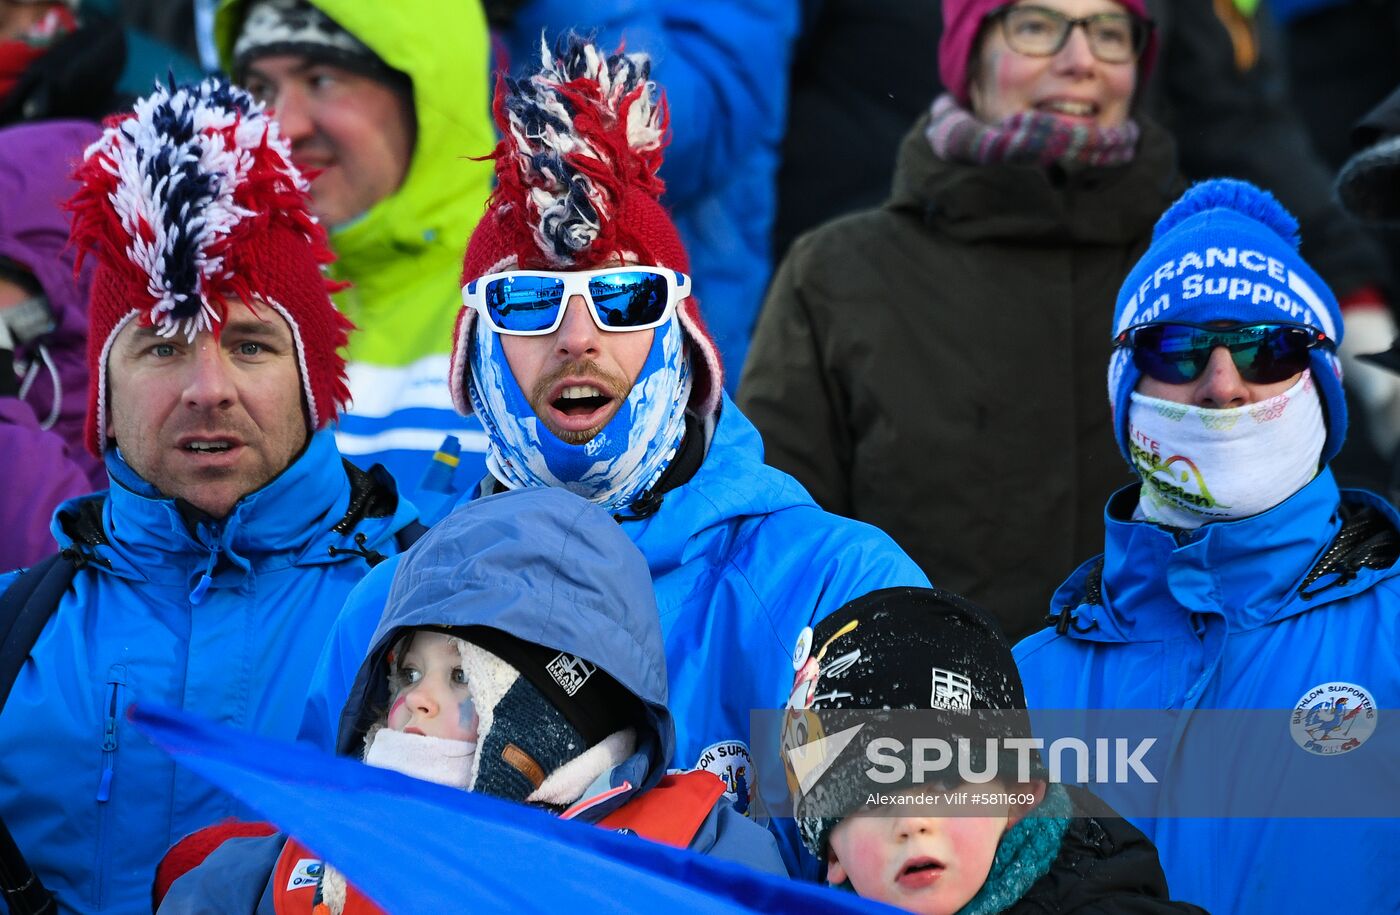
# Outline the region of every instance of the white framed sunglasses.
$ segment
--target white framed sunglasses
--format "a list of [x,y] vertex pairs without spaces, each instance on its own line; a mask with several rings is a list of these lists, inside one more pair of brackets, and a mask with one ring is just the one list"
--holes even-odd
[[516,336],[534,336],[551,334],[562,325],[566,304],[573,295],[582,295],[599,330],[610,332],[632,332],[659,327],[671,319],[678,302],[690,295],[691,281],[687,274],[655,266],[630,265],[585,271],[553,271],[519,270],[489,274],[471,281],[462,287],[463,305],[474,309],[494,332]]

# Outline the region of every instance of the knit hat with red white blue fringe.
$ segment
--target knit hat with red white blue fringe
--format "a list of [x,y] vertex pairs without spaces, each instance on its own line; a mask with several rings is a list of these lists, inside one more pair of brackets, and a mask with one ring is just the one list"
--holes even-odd
[[266,306],[285,318],[293,335],[311,430],[330,424],[349,399],[342,349],[353,326],[332,304],[329,293],[340,288],[324,276],[321,266],[333,260],[322,228],[308,210],[308,182],[291,162],[290,149],[275,123],[248,93],[215,77],[189,87],[158,87],[129,113],[107,119],[103,136],[89,148],[75,175],[82,186],[68,205],[73,215],[71,240],[82,257],[91,252],[97,261],[90,299],[88,449],[100,457],[107,444],[107,360],[114,339],[131,320],[158,328],[159,335],[193,340],[200,331],[220,334],[230,301],[241,302],[257,313]]
[[[659,200],[665,186],[657,173],[662,163],[668,120],[664,97],[650,79],[650,60],[645,54],[603,53],[589,40],[568,33],[551,50],[542,38],[540,68],[522,79],[499,78],[492,110],[502,138],[494,152],[497,186],[469,242],[464,259],[462,284],[487,274],[514,269],[589,270],[614,261],[659,266],[688,273],[688,256],[671,218]],[[704,417],[716,413],[723,389],[720,354],[701,317],[698,300],[692,295],[678,305],[677,316],[691,346],[695,379],[690,398],[692,407]],[[463,307],[455,328],[450,383],[455,406],[465,416],[474,412],[466,387],[475,311]]]

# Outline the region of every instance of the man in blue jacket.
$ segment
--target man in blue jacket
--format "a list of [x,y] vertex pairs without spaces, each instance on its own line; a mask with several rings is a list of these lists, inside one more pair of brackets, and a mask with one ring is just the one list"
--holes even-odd
[[266,735],[293,737],[319,647],[348,592],[376,560],[397,552],[396,535],[413,524],[413,506],[398,500],[392,479],[345,464],[328,429],[347,398],[341,348],[349,325],[331,304],[321,266],[328,258],[323,231],[306,210],[306,186],[273,122],[248,94],[212,79],[194,88],[155,92],[105,131],[80,167],[81,189],[73,201],[73,244],[96,259],[90,312],[88,448],[105,461],[111,489],[67,502],[56,513],[52,530],[77,573],[51,613],[0,714],[0,816],[63,912],[148,912],[153,869],[172,841],[239,810],[237,806],[129,731],[123,712],[134,699],[177,706]]
[[[1327,465],[1344,441],[1346,417],[1336,350],[1344,324],[1334,295],[1297,253],[1297,223],[1271,196],[1244,182],[1217,179],[1194,187],[1160,219],[1150,248],[1130,273],[1117,301],[1109,382],[1118,445],[1143,482],[1117,493],[1107,505],[1105,552],[1078,569],[1053,597],[1057,625],[1021,642],[1015,652],[1032,709],[1169,709],[1183,714],[1168,755],[1200,752],[1210,717],[1191,718],[1197,709],[1275,709],[1278,736],[1293,733],[1282,752],[1331,757],[1360,750],[1376,728],[1376,711],[1400,705],[1397,556],[1400,552],[1400,518],[1388,503],[1368,491],[1339,491]],[[1219,913],[1296,911],[1301,901],[1347,912],[1394,911],[1400,903],[1392,850],[1400,832],[1394,819],[1172,818],[1170,791],[1164,788],[1155,808],[1165,815],[1137,822],[1157,846],[1173,893]],[[1217,742],[1213,790],[1236,779],[1268,783],[1297,760],[1277,759],[1245,772],[1222,762]],[[1314,884],[1309,864],[1331,858],[1334,849],[1345,858],[1344,872]]]
[[[495,104],[504,141],[496,156],[498,189],[467,249],[464,271],[466,306],[459,318],[449,385],[459,410],[480,416],[490,436],[489,474],[474,495],[534,486],[566,487],[611,512],[647,559],[657,591],[677,733],[676,766],[708,768],[731,785],[755,782],[747,738],[751,708],[782,708],[792,677],[789,654],[803,629],[853,598],[889,585],[925,586],[928,580],[888,537],[871,527],[822,512],[793,478],[762,463],[761,441],[753,427],[723,394],[719,352],[701,322],[684,248],[658,197],[664,114],[643,55],[609,57],[593,45],[573,38],[545,55],[539,72],[507,85]],[[382,611],[390,572],[375,574],[353,597],[327,648],[303,736],[329,747],[340,709]],[[745,810],[754,792],[735,801]]]

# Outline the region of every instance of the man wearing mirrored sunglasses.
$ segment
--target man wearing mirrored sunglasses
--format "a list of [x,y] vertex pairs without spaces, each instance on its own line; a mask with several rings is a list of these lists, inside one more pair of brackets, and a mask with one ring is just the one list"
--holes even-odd
[[[667,654],[670,702],[677,723],[677,766],[705,768],[726,781],[741,812],[756,798],[748,739],[750,710],[782,708],[792,683],[791,653],[809,625],[852,599],[882,587],[923,584],[927,578],[887,536],[871,526],[824,513],[793,478],[762,463],[762,445],[756,430],[723,394],[719,353],[703,323],[680,237],[659,199],[664,113],[644,55],[611,55],[574,36],[565,36],[529,78],[505,83],[495,105],[503,142],[496,155],[498,188],[465,253],[463,296],[449,382],[458,410],[480,417],[489,434],[488,475],[470,498],[532,486],[564,487],[609,510],[647,558],[656,588]],[[323,660],[322,694],[313,698],[302,737],[326,744],[384,604],[391,565],[349,601]],[[784,853],[796,856],[798,844],[792,833]]]
[[[1379,496],[1360,490],[1339,491],[1328,465],[1344,442],[1346,416],[1337,354],[1343,320],[1335,296],[1297,252],[1297,222],[1270,195],[1241,181],[1217,180],[1195,186],[1159,220],[1151,246],[1129,275],[1118,299],[1108,385],[1118,446],[1142,481],[1114,495],[1107,506],[1105,553],[1080,567],[1054,596],[1056,625],[1021,642],[1015,652],[1032,709],[1275,709],[1283,739],[1279,771],[1220,765],[1214,790],[1276,777],[1283,767],[1380,748],[1364,747],[1383,711],[1400,703],[1400,634],[1394,623],[1400,604],[1400,515]],[[1213,912],[1284,912],[1319,903],[1339,912],[1395,911],[1400,902],[1392,858],[1400,823],[1392,819],[1326,819],[1329,782],[1318,782],[1316,819],[1160,818],[1137,821],[1157,846],[1174,896],[1193,900]],[[1320,897],[1299,896],[1298,862],[1325,848],[1346,849],[1346,878],[1328,882]],[[1164,750],[1169,759],[1206,739],[1190,719]],[[1345,765],[1334,765],[1319,778],[1346,778]],[[1386,800],[1377,794],[1377,817],[1386,815]]]

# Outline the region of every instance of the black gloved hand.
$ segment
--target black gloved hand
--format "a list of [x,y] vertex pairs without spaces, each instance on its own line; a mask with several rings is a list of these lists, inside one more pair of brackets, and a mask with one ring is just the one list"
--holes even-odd
[[14,370],[14,357],[13,350],[6,348],[0,348],[0,397],[18,397],[20,388],[20,381]]

